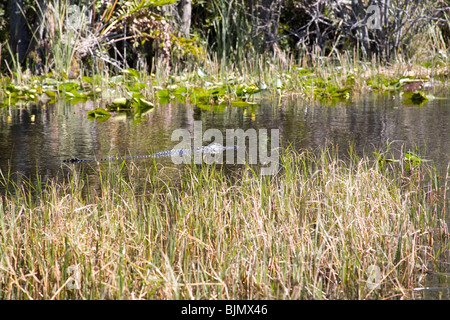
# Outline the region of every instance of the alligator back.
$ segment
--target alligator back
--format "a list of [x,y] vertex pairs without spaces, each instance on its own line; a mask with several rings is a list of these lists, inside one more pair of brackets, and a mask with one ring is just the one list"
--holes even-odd
[[[110,157],[98,159],[80,159],[76,158],[66,159],[62,162],[69,163],[74,163],[90,161],[109,161],[126,160],[144,158],[154,158],[165,157],[180,156],[190,155],[193,151],[190,149],[174,149],[147,155],[130,156],[120,157]],[[211,143],[211,144],[197,148],[194,152],[197,152],[203,154],[218,154],[226,150],[237,150],[239,146],[235,145],[230,147],[225,147],[218,143]]]

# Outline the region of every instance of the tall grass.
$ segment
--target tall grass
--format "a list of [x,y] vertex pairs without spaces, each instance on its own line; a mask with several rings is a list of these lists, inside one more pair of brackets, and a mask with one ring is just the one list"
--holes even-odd
[[[332,151],[324,150],[320,154],[288,152],[281,157],[281,170],[277,176],[261,177],[250,167],[226,176],[219,166],[189,166],[179,171],[180,182],[170,185],[160,178],[166,170],[155,166],[146,169],[132,164],[98,167],[98,181],[90,182],[76,170],[62,183],[51,182],[34,187],[34,196],[29,193],[30,186],[16,184],[6,175],[1,182],[11,190],[0,198],[0,295],[2,299],[338,299],[411,298],[414,287],[419,286],[429,263],[433,261],[433,243],[444,231],[441,193],[448,188],[449,177],[443,182],[437,179],[431,167],[421,167],[407,173],[401,162],[398,167],[384,168],[365,157],[343,162]],[[381,273],[374,287],[370,275],[370,266],[378,266]],[[81,272],[74,279],[74,267]]]
[[244,0],[214,0],[210,2],[210,9],[212,17],[212,27],[213,34],[202,35],[209,39],[212,44],[211,49],[215,51],[223,65],[227,65],[230,63],[242,63],[247,58],[249,54],[253,54],[257,52],[254,46],[258,43],[254,39],[253,29],[256,24],[256,10],[252,5],[248,7]]

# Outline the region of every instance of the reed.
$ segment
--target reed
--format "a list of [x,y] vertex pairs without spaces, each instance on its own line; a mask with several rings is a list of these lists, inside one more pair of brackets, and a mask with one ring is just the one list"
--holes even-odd
[[[413,288],[419,286],[429,265],[438,254],[432,246],[445,232],[443,196],[448,191],[449,172],[444,180],[438,178],[431,166],[425,164],[408,172],[403,162],[385,165],[366,156],[341,161],[333,149],[299,152],[287,149],[281,156],[279,173],[275,176],[260,177],[256,168],[245,166],[230,175],[219,166],[187,166],[179,169],[162,167],[154,163],[147,166],[136,166],[133,162],[120,164],[108,163],[97,168],[97,177],[88,179],[76,168],[61,182],[17,182],[7,173],[0,175],[2,187],[8,190],[0,199],[0,298],[5,299],[378,299],[409,298],[413,296]],[[370,278],[373,265],[380,269],[380,278]]]

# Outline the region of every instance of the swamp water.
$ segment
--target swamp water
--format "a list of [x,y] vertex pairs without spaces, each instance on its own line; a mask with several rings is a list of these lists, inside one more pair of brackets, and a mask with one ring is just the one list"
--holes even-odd
[[[365,95],[353,102],[328,105],[317,102],[303,102],[300,97],[281,100],[265,101],[258,106],[238,107],[203,107],[174,103],[156,106],[150,113],[138,120],[122,116],[110,118],[104,122],[92,121],[87,118],[87,111],[103,106],[90,102],[73,106],[69,103],[60,102],[55,104],[18,106],[0,109],[0,168],[5,176],[9,170],[33,181],[38,174],[44,179],[59,177],[67,167],[61,161],[68,158],[100,158],[112,155],[140,155],[172,149],[180,141],[171,141],[172,132],[177,129],[186,129],[192,132],[195,121],[201,121],[203,131],[211,128],[218,129],[224,133],[226,129],[268,129],[279,129],[281,148],[291,145],[296,150],[317,148],[333,144],[345,156],[351,142],[357,155],[370,154],[379,147],[384,147],[389,140],[393,149],[415,152],[425,159],[433,160],[439,174],[444,174],[450,163],[450,93],[434,95],[448,98],[429,101],[421,107],[412,105],[403,105],[400,95]],[[442,249],[447,251],[445,261],[440,261],[424,283],[423,298],[450,299],[450,262],[448,244]],[[156,160],[166,166],[174,166],[169,157]],[[138,165],[152,160],[135,160]]]

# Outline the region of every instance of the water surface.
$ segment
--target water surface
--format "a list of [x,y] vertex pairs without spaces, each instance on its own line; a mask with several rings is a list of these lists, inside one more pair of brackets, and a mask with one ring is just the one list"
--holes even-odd
[[260,106],[243,107],[230,107],[203,109],[197,106],[176,103],[158,106],[138,123],[130,118],[112,118],[102,123],[86,119],[86,112],[96,107],[94,103],[72,105],[64,102],[48,105],[17,106],[0,109],[0,169],[4,170],[10,169],[28,176],[38,173],[50,177],[56,175],[60,168],[62,159],[74,157],[83,158],[100,158],[112,155],[134,154],[138,155],[171,149],[180,141],[171,141],[172,132],[176,129],[186,129],[192,132],[194,121],[201,121],[204,131],[211,128],[220,129],[224,134],[226,129],[274,129],[279,129],[282,146],[292,145],[296,149],[300,150],[304,148],[312,149],[331,144],[337,145],[344,153],[350,142],[354,142],[354,150],[359,153],[365,151],[369,153],[376,147],[391,141],[393,146],[414,151],[418,150],[423,157],[434,161],[438,167],[444,168],[448,165],[450,157],[450,100],[438,100],[430,101],[422,107],[402,105],[400,95],[367,95],[354,102],[331,105],[304,102],[300,98],[286,99],[279,104],[277,101],[263,101]]

